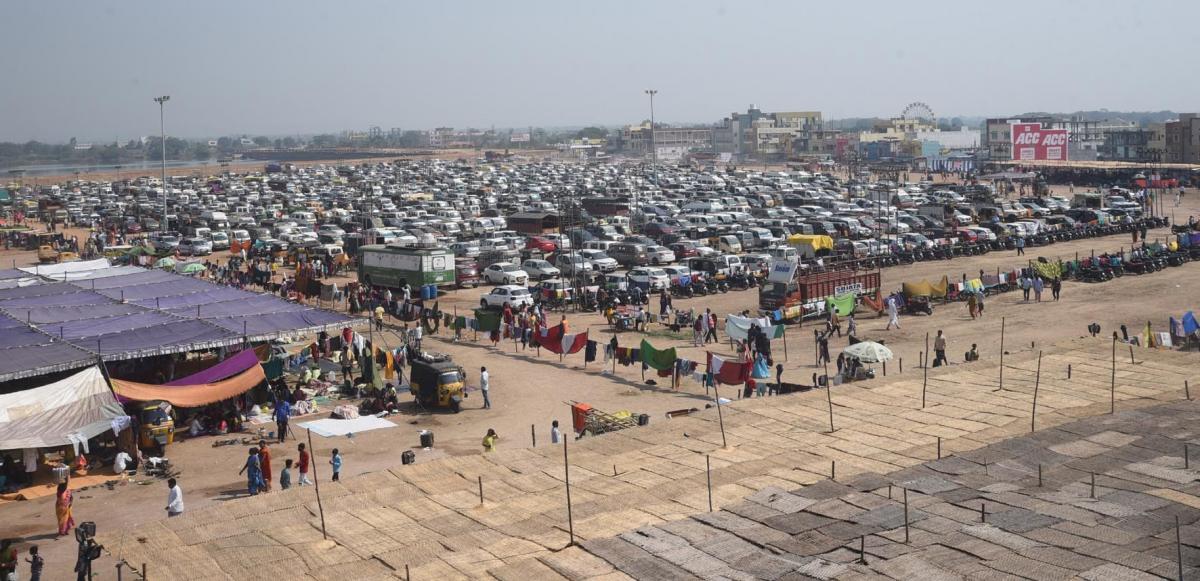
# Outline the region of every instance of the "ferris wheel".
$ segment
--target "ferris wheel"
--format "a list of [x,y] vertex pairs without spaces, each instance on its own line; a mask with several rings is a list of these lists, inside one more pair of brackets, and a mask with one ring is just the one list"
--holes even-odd
[[932,125],[936,126],[937,119],[930,106],[923,102],[912,102],[902,111],[901,118],[908,120],[919,120],[927,122]]

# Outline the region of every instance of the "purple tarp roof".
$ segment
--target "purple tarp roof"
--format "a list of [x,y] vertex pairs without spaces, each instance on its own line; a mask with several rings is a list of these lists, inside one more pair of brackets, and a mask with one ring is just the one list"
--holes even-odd
[[112,269],[100,269],[90,278],[68,282],[49,282],[35,286],[0,289],[0,381],[62,371],[94,363],[99,355],[108,362],[238,344],[247,339],[258,341],[359,323],[343,315],[288,302],[278,297],[214,285],[203,280],[162,271],[125,268],[115,274]]

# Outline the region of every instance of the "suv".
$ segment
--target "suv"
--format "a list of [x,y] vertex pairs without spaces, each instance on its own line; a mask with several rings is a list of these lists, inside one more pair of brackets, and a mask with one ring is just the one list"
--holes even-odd
[[667,264],[675,261],[676,257],[673,251],[663,246],[653,245],[647,247],[646,250],[652,264],[656,265]]
[[634,266],[641,266],[649,264],[650,258],[646,251],[646,246],[639,244],[622,242],[611,246],[607,252],[607,254],[623,266],[629,267]]
[[563,272],[572,275],[585,272],[592,270],[592,264],[581,255],[573,253],[559,253],[555,260],[556,266]]
[[197,237],[190,237],[183,240],[178,244],[177,249],[180,254],[192,256],[202,256],[212,254],[212,243],[205,239]]
[[481,296],[480,304],[484,307],[502,307],[506,305],[514,309],[523,306],[531,306],[533,303],[533,297],[529,290],[523,286],[515,285],[502,285],[494,288],[489,292]]
[[591,249],[583,249],[576,252],[592,264],[593,268],[599,272],[606,273],[615,271],[619,266],[618,262],[606,254],[603,250]]
[[627,277],[632,284],[645,288],[651,292],[664,290],[670,287],[670,279],[667,273],[663,269],[654,267],[642,267],[631,269]]

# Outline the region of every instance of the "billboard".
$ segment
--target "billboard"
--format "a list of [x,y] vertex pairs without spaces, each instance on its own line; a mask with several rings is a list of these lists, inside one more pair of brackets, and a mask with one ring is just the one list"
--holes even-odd
[[1068,157],[1068,129],[1045,129],[1041,123],[1016,123],[1011,125],[1012,161],[1066,161]]
[[511,143],[525,143],[530,142],[530,133],[511,133],[509,139]]

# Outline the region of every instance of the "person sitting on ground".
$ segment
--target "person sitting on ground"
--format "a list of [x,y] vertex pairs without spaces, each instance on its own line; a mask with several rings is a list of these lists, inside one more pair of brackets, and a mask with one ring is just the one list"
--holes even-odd
[[964,358],[966,362],[971,362],[979,360],[979,355],[977,349],[977,344],[972,344],[970,351],[966,352]]

